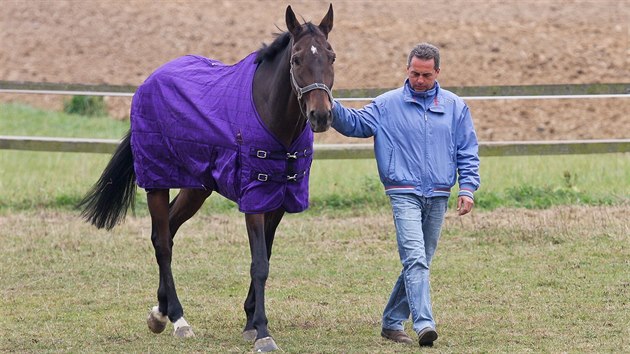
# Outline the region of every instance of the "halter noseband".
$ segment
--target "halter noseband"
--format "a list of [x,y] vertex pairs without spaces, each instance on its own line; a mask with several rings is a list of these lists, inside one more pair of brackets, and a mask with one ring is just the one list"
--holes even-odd
[[297,98],[299,102],[303,95],[308,92],[318,89],[326,91],[328,95],[331,105],[333,104],[333,96],[331,91],[329,87],[323,83],[313,83],[308,85],[304,87],[300,87],[297,83],[294,76],[293,67],[293,60],[290,61],[290,73],[291,81],[297,93]]

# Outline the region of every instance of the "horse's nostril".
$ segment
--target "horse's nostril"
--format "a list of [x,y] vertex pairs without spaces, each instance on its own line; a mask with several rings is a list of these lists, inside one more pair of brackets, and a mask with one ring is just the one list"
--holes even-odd
[[322,125],[327,127],[329,124],[331,120],[330,119],[330,112],[328,111],[323,111],[320,117],[320,121]]
[[315,109],[309,111],[308,119],[311,126],[314,132],[322,132],[327,131],[330,126],[332,122],[332,111],[327,109],[315,110]]

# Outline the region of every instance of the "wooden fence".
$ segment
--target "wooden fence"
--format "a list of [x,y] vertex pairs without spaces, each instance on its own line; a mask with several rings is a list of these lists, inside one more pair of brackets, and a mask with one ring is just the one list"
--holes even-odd
[[[508,99],[512,98],[521,99],[562,98],[592,98],[630,97],[630,83],[603,83],[601,84],[574,84],[499,86],[472,86],[444,87],[447,89],[468,100],[475,99]],[[123,85],[97,85],[31,82],[0,81],[0,93],[42,94],[109,96],[116,96],[131,97],[136,90],[137,86]],[[341,100],[366,100],[392,89],[390,88],[376,88],[374,89],[333,89],[333,96]]]
[[[507,156],[540,155],[589,154],[616,153],[623,153],[630,152],[630,139],[615,139],[613,140],[585,140],[563,141],[522,141],[500,142],[480,142],[479,152],[481,156]],[[104,139],[57,138],[42,137],[0,136],[0,149],[36,151],[94,153],[106,153],[111,154],[119,143],[119,140]],[[316,144],[314,148],[314,159],[361,159],[374,157],[372,144]]]
[[[503,86],[465,87],[448,87],[448,89],[467,99],[526,99],[559,98],[630,98],[630,83],[611,84],[557,85]],[[630,139],[612,139],[607,140],[538,141],[480,142],[480,156],[557,155],[576,154],[630,153]],[[119,143],[118,140],[42,137],[0,136],[0,149],[58,152],[101,153],[112,153]],[[0,81],[0,93],[47,94],[108,96],[132,96],[137,87],[132,86],[94,85],[21,82]],[[370,158],[374,156],[372,144],[315,144],[315,159],[355,159]],[[341,100],[367,100],[389,89],[373,89],[367,90],[359,89],[357,90],[335,90],[333,95]]]

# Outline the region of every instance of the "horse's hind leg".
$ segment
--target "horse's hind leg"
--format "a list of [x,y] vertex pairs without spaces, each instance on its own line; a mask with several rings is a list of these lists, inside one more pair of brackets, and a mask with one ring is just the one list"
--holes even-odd
[[169,207],[169,226],[172,237],[174,237],[180,226],[195,215],[196,213],[201,207],[205,201],[211,194],[213,190],[187,189],[182,189],[178,195],[174,198]]
[[180,337],[188,337],[195,336],[191,328],[183,317],[183,309],[176,293],[175,285],[171,269],[172,253],[173,242],[169,222],[169,189],[154,189],[147,192],[147,202],[152,221],[152,232],[151,237],[155,252],[156,258],[159,268],[160,281],[157,295],[158,299],[158,306],[152,309],[147,320],[149,327],[153,332],[158,333],[162,332],[166,324],[166,316],[175,326],[174,335]]

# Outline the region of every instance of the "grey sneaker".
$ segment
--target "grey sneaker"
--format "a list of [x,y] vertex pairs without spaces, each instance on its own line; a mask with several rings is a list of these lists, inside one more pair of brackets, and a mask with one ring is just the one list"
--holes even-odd
[[433,346],[433,342],[438,339],[438,334],[435,329],[434,329],[430,327],[427,327],[423,329],[418,333],[418,341],[420,346]]
[[392,330],[384,329],[383,327],[381,334],[382,337],[395,342],[400,343],[408,344],[412,344],[415,342],[402,330]]

